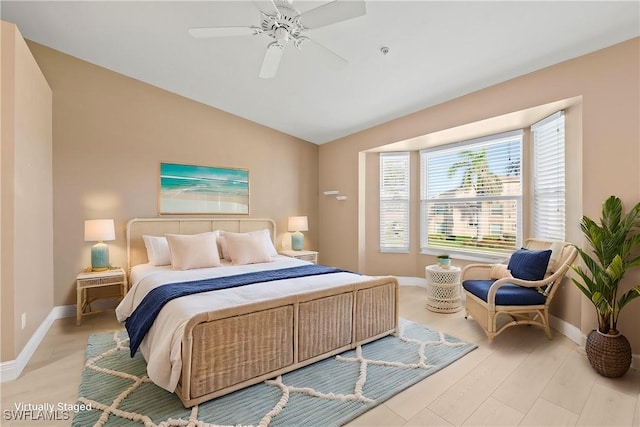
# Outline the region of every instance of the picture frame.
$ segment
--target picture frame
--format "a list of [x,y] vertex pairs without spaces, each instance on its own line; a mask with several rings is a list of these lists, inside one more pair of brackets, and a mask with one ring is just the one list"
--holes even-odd
[[205,166],[160,162],[160,173],[158,203],[159,214],[230,214],[249,215],[249,171],[245,169]]

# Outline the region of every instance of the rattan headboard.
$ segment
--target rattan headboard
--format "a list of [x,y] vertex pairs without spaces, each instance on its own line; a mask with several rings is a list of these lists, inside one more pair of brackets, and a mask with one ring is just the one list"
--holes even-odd
[[133,218],[127,224],[126,234],[127,242],[127,260],[129,269],[133,266],[148,262],[146,250],[142,235],[162,236],[168,233],[175,234],[193,234],[218,230],[234,232],[245,232],[268,229],[274,242],[276,235],[276,226],[274,220],[261,218],[206,218],[191,217],[187,218]]

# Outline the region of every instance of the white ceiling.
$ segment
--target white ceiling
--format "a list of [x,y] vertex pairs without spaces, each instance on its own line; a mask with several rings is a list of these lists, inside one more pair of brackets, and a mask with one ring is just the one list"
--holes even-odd
[[[309,31],[305,34],[349,60],[348,67],[337,67],[313,51],[287,46],[275,79],[260,79],[258,75],[266,47],[272,41],[265,35],[229,38],[193,39],[186,31],[192,27],[260,25],[260,14],[252,2],[230,1],[1,1],[1,19],[16,23],[24,37],[87,61],[314,143],[321,144],[547,66],[603,48],[640,35],[640,1],[532,1],[367,1],[365,16]],[[323,5],[327,2],[297,0],[292,4],[301,12]],[[389,46],[390,52],[384,56],[379,49]]]

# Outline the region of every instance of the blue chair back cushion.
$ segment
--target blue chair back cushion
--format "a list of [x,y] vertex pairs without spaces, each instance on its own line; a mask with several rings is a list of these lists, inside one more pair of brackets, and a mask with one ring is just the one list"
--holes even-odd
[[512,276],[523,280],[532,281],[536,281],[544,279],[552,252],[551,250],[529,250],[524,248],[514,252],[510,258],[507,269],[511,271]]
[[[495,300],[495,305],[543,305],[546,300],[545,296],[538,292],[536,288],[528,288],[519,286],[512,284],[507,284],[498,289]],[[496,281],[494,280],[465,280],[462,287],[467,291],[480,298],[486,302],[490,286]]]

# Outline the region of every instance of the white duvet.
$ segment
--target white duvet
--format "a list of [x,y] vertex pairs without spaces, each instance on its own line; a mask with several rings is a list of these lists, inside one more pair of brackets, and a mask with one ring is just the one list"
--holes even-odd
[[[261,283],[226,289],[201,293],[178,298],[167,303],[162,309],[140,346],[139,350],[147,361],[147,374],[154,383],[173,393],[179,380],[181,371],[181,342],[185,325],[194,314],[233,307],[238,305],[266,300],[368,280],[371,277],[343,272]],[[115,310],[118,321],[123,322],[128,318],[149,291],[161,285],[202,279],[210,277],[220,277],[258,271],[293,267],[310,263],[289,257],[277,256],[273,262],[238,266],[227,265],[220,267],[180,271],[171,270],[170,266],[155,266],[144,264],[133,267],[130,276],[131,289]]]

